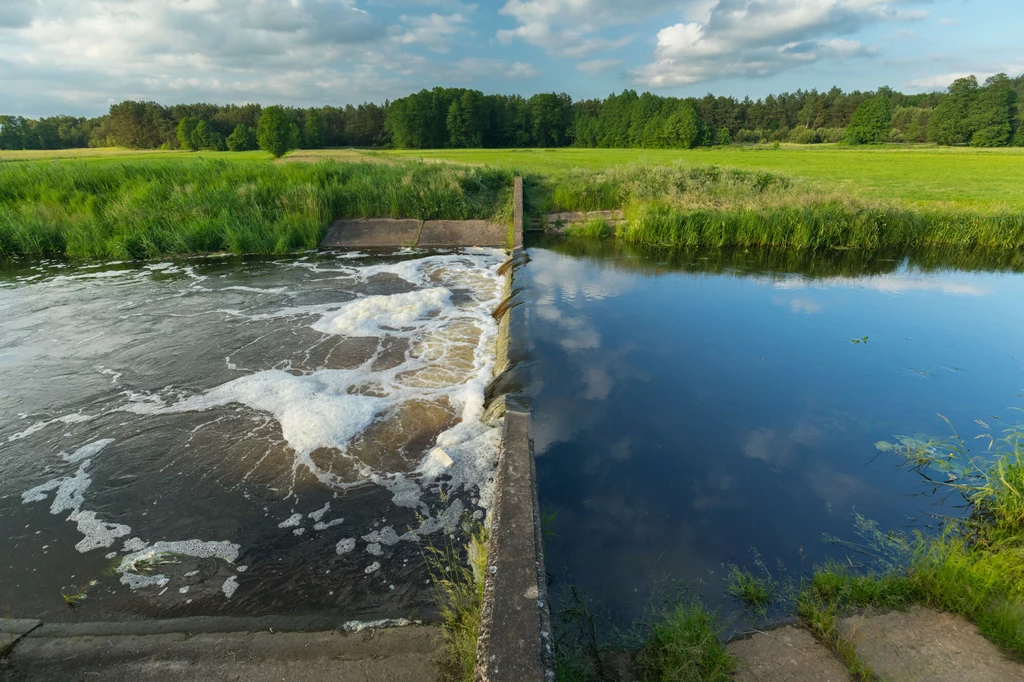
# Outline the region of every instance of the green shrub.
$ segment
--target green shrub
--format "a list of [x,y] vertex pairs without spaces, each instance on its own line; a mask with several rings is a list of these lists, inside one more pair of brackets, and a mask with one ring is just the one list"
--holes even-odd
[[263,109],[258,124],[257,138],[260,148],[278,158],[299,145],[299,129],[281,106],[275,105]]

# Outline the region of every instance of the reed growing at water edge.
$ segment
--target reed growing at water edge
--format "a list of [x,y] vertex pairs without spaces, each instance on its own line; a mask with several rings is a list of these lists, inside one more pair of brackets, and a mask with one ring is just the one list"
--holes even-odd
[[864,574],[851,571],[848,564],[832,563],[817,569],[798,597],[797,608],[802,618],[821,639],[844,653],[837,632],[838,617],[852,609],[866,607],[893,609],[916,603],[965,616],[975,622],[984,635],[1009,651],[1024,657],[1024,458],[1024,426],[1015,426],[998,435],[989,432],[978,437],[989,446],[982,455],[971,455],[965,440],[958,435],[948,440],[925,440],[902,436],[894,443],[878,443],[879,450],[896,454],[933,487],[960,495],[970,510],[965,518],[947,519],[943,531],[934,537],[918,533],[909,538],[897,533],[881,533],[873,523],[857,519],[866,544],[860,549],[883,561],[878,570]]
[[[626,222],[613,233],[628,244],[673,248],[775,247],[798,250],[839,248],[869,250],[945,246],[965,248],[1010,249],[1024,248],[1024,212],[988,212],[959,208],[924,208],[902,203],[859,200],[813,188],[804,183],[776,173],[706,166],[632,164],[599,171],[576,170],[544,176],[527,176],[528,213],[625,209]],[[572,226],[566,231],[573,236],[611,236],[612,229],[593,223]]]
[[0,256],[27,255],[84,258],[136,259],[207,252],[274,254],[316,248],[332,220],[339,217],[379,217],[433,219],[495,218],[511,222],[511,173],[504,171],[442,164],[404,163],[353,163],[279,164],[195,159],[167,161],[127,161],[102,165],[70,162],[0,164]]

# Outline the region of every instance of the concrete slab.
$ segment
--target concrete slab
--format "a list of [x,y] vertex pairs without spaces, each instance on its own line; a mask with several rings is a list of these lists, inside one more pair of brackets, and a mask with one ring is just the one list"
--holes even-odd
[[530,438],[530,413],[510,410],[506,412],[502,454],[498,466],[485,590],[484,609],[478,646],[476,680],[480,682],[537,682],[554,679],[553,654],[544,567],[539,525],[540,521],[533,447]]
[[958,616],[920,607],[913,607],[907,611],[853,616],[840,620],[839,634],[854,646],[858,657],[883,680],[914,682],[1024,682],[1024,665],[1008,659],[968,621]]
[[38,628],[41,624],[40,620],[28,619],[0,619],[0,656],[4,653],[26,634]]
[[737,659],[737,668],[734,679],[738,682],[789,682],[802,681],[827,682],[846,682],[852,679],[847,673],[843,664],[823,645],[808,632],[795,626],[786,626],[764,632],[760,632],[748,638],[731,642],[727,645],[727,651]]
[[420,232],[420,221],[412,219],[382,219],[373,219],[335,220],[320,246],[327,248],[351,248],[394,247],[409,246],[416,243]]
[[213,633],[194,635],[183,633],[136,636],[28,637],[19,643],[0,672],[0,681],[40,680],[134,682],[138,680],[165,682],[186,680],[256,682],[290,680],[346,682],[424,682],[437,680],[435,657],[442,644],[442,635],[439,627],[412,626],[403,628],[347,633],[335,631],[312,633]]
[[509,240],[509,226],[484,220],[438,221],[424,221],[416,246],[425,247],[445,247],[474,246],[507,247]]

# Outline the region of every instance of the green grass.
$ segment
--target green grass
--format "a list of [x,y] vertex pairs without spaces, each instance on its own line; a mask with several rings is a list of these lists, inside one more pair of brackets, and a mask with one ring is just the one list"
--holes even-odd
[[636,655],[635,665],[642,680],[653,682],[676,682],[682,680],[692,680],[704,682],[729,682],[736,664],[720,640],[721,633],[716,614],[710,612],[702,605],[696,602],[687,602],[664,610],[651,627],[647,641]]
[[[296,150],[285,159],[306,160],[360,160],[365,158],[446,160],[461,163],[493,166],[539,174],[558,174],[570,169],[601,170],[639,162],[654,165],[718,165],[741,169],[770,171],[804,182],[813,190],[876,201],[898,201],[918,208],[971,209],[987,213],[1024,210],[1024,148],[987,149],[891,145],[855,148],[832,145],[782,145],[778,151],[764,146],[736,146],[681,150],[604,149],[401,150],[382,152],[363,152],[356,150]],[[270,158],[265,152],[195,152],[112,149],[39,151],[0,151],[0,160],[38,160],[73,157],[95,163],[107,163],[127,158],[164,160],[201,157],[238,161]]]
[[752,571],[741,569],[736,566],[731,566],[726,578],[726,593],[731,596],[743,602],[745,608],[756,613],[764,613],[775,601],[778,595],[779,587],[769,575],[755,575]]
[[441,620],[444,643],[444,648],[438,664],[443,682],[472,682],[475,674],[477,645],[482,615],[485,575],[488,553],[489,532],[479,524],[472,532],[464,552],[469,564],[463,562],[463,553],[447,537],[444,545],[440,548],[430,545],[425,550],[425,557],[431,580],[435,588],[435,598]]
[[[839,147],[768,150],[732,147],[686,152],[646,150],[454,150],[442,152],[361,152],[350,150],[295,151],[290,159],[316,163],[272,163],[264,153],[86,150],[4,153],[0,162],[0,254],[61,255],[76,258],[139,258],[212,251],[267,254],[314,248],[334,217],[490,218],[511,221],[511,175],[524,174],[527,214],[623,208],[628,221],[615,231],[598,220],[569,229],[577,236],[616,236],[628,244],[671,248],[781,248],[793,250],[854,249],[908,249],[933,246],[1014,251],[1024,248],[1024,153],[930,148],[856,150]],[[435,161],[450,158],[460,164],[416,162],[413,156]],[[484,160],[492,166],[465,165]]]
[[253,161],[227,161],[189,156],[174,162],[132,161],[99,164],[82,162],[0,164],[0,255],[52,255],[76,258],[151,258],[164,255],[215,252],[274,254],[317,247],[332,219],[339,217],[382,217],[430,219],[494,218],[511,221],[511,176],[505,171],[439,164],[404,163],[400,164],[356,163],[275,164]]
[[391,157],[443,160],[511,168],[527,172],[556,174],[572,168],[598,170],[639,162],[655,165],[669,165],[680,162],[692,165],[719,165],[748,170],[763,170],[785,175],[804,182],[813,190],[875,201],[898,201],[920,208],[953,208],[995,212],[1024,210],[1024,149],[1009,148],[989,150],[923,146],[890,146],[853,148],[831,145],[784,145],[778,150],[760,146],[750,147],[733,146],[687,150],[598,149],[442,150],[408,150],[381,152]]
[[694,207],[673,205],[666,202],[652,202],[630,206],[627,211],[627,226],[619,232],[619,237],[629,242],[669,248],[690,247],[778,247],[794,249],[855,248],[859,249],[900,248],[927,246],[954,246],[967,248],[1014,249],[1024,247],[1024,212],[988,215],[965,211],[917,211],[897,206],[863,204],[836,198],[770,197],[759,203],[713,207]]
[[902,436],[894,443],[878,443],[880,451],[896,453],[932,487],[949,489],[963,497],[970,511],[965,518],[948,519],[942,533],[934,537],[919,533],[909,538],[896,533],[881,534],[874,525],[859,520],[868,540],[867,550],[885,561],[879,570],[862,573],[847,565],[832,563],[817,569],[798,597],[797,609],[806,624],[820,639],[846,657],[836,631],[837,618],[855,608],[868,607],[886,610],[919,604],[961,615],[975,622],[984,635],[1015,655],[1024,656],[1024,428],[1017,426],[998,434],[986,433],[979,437],[990,444],[983,455],[971,455],[965,441],[957,435],[948,440],[931,440]]

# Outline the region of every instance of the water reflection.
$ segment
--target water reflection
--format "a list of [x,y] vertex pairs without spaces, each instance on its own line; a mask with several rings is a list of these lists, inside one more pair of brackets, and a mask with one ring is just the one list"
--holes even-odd
[[935,523],[934,513],[959,513],[920,496],[920,481],[874,450],[873,443],[899,433],[945,434],[939,411],[969,435],[976,418],[1010,414],[1007,407],[1023,406],[1024,364],[1019,348],[1024,335],[1024,316],[1013,314],[1024,296],[1024,259],[1021,255],[923,251],[903,254],[703,251],[652,252],[610,241],[542,241],[530,248],[532,263],[521,272],[530,344],[522,368],[535,417],[541,504],[547,514],[555,513],[547,556],[555,595],[568,584],[582,589],[621,623],[627,623],[645,607],[652,586],[665,576],[703,580],[702,595],[710,604],[723,603],[719,576],[726,561],[749,565],[753,546],[770,562],[781,558],[796,574],[839,550],[822,542],[822,533],[851,538],[855,511],[879,522],[883,528],[915,528]]

